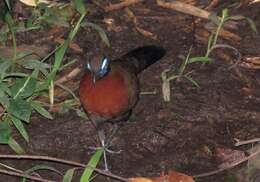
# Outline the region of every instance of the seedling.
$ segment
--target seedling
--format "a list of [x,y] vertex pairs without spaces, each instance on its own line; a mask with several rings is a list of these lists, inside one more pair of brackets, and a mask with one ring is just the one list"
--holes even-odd
[[213,50],[217,48],[228,48],[234,50],[238,56],[238,59],[242,58],[239,52],[236,48],[226,44],[217,44],[217,42],[219,35],[220,30],[221,30],[227,21],[232,20],[239,20],[246,19],[248,22],[252,30],[256,33],[258,33],[255,25],[253,21],[249,18],[242,16],[229,16],[227,8],[222,11],[222,16],[220,17],[216,16],[218,15],[213,14],[208,18],[217,25],[217,27],[216,32],[211,34],[208,39],[207,49],[206,52],[205,56],[201,57],[190,57],[191,48],[189,51],[186,57],[183,61],[180,67],[177,72],[172,75],[168,76],[168,73],[173,70],[167,69],[162,72],[161,77],[163,82],[162,87],[163,98],[165,102],[170,102],[171,98],[171,81],[183,78],[186,79],[194,85],[194,86],[199,87],[199,85],[197,81],[193,79],[191,75],[195,71],[186,72],[186,68],[190,65],[196,62],[202,62],[203,64],[212,62],[214,60],[208,56],[213,52]]

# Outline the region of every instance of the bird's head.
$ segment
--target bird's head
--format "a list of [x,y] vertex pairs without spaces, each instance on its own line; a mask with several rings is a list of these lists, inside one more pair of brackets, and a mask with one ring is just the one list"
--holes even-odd
[[110,69],[110,65],[109,67],[110,62],[108,58],[104,56],[96,56],[96,57],[92,59],[87,62],[87,69],[91,72],[93,80],[94,85],[96,82],[97,81],[101,79],[108,74],[108,73]]

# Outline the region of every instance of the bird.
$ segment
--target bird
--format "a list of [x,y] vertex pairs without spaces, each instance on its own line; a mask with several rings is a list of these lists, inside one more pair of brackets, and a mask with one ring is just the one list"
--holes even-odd
[[[114,60],[110,60],[107,56],[101,55],[96,56],[86,62],[86,70],[80,82],[79,93],[80,102],[87,114],[87,115],[94,125],[97,131],[102,147],[106,147],[109,141],[106,142],[106,138],[103,127],[105,123],[112,123],[114,127],[113,134],[117,129],[118,124],[128,120],[134,107],[138,102],[140,91],[138,75],[140,73],[148,67],[162,58],[166,54],[166,50],[162,46],[148,45],[134,49]],[[107,150],[104,150],[104,160],[105,170],[108,170],[105,152]]]

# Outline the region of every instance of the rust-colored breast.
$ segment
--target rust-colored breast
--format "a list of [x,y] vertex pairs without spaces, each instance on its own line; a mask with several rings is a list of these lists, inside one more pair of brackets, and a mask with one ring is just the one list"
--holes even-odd
[[91,115],[97,116],[102,118],[111,119],[124,112],[128,110],[129,95],[129,91],[126,84],[125,78],[120,71],[115,71],[110,73],[100,80],[93,84],[91,74],[87,73],[83,76],[82,80],[81,80],[79,93],[81,102],[85,110]]

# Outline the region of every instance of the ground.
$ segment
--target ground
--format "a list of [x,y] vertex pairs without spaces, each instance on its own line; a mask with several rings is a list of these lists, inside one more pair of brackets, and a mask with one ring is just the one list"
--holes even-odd
[[[142,93],[156,90],[156,94],[142,94],[138,103],[129,121],[124,123],[113,140],[113,150],[122,150],[121,154],[110,154],[108,160],[113,173],[123,177],[146,176],[158,176],[167,170],[176,170],[192,176],[198,174],[217,169],[220,162],[216,156],[216,149],[223,148],[238,150],[245,150],[250,149],[251,145],[247,145],[239,147],[234,146],[234,139],[247,140],[259,137],[260,121],[259,109],[260,105],[259,78],[259,71],[250,69],[239,68],[243,75],[247,77],[251,83],[249,88],[247,83],[241,79],[225,60],[221,59],[216,53],[211,56],[215,59],[212,63],[204,65],[198,64],[191,66],[188,70],[195,70],[193,77],[199,84],[199,88],[195,87],[189,82],[181,80],[171,84],[171,102],[164,102],[161,91],[162,83],[160,76],[165,69],[173,67],[177,68],[180,64],[180,57],[186,55],[192,45],[192,56],[202,56],[206,50],[206,44],[196,41],[193,20],[191,16],[158,7],[154,4],[142,3],[131,8],[139,20],[139,25],[144,29],[154,33],[158,37],[154,39],[142,35],[135,30],[132,21],[127,19],[124,10],[113,11],[107,14],[102,13],[92,14],[88,20],[101,25],[107,33],[112,47],[107,51],[111,58],[115,58],[136,47],[149,44],[162,45],[167,51],[166,56],[139,75]],[[75,111],[71,110],[64,114],[56,113],[54,120],[47,120],[35,114],[31,122],[27,127],[30,135],[30,140],[28,144],[19,140],[26,150],[27,154],[44,155],[85,163],[89,160],[91,153],[89,146],[97,146],[97,138],[95,129],[90,122],[78,117]],[[259,56],[260,50],[260,37],[254,35],[246,22],[238,23],[239,29],[234,31],[243,39],[239,42],[226,41],[220,40],[237,48],[243,56]],[[246,181],[248,177],[244,175],[247,165],[245,163],[232,169],[207,177],[194,179],[203,182],[236,181]],[[88,53],[96,49],[98,36],[94,32],[90,33],[85,30],[78,35],[75,42]],[[259,4],[237,8],[231,7],[231,14],[251,17],[259,28],[260,24],[259,12]],[[54,166],[64,172],[69,167],[40,161],[36,163],[31,161],[15,161],[9,160],[8,164],[24,169],[34,165],[43,163]],[[107,29],[105,24],[100,23],[104,17],[114,19],[116,26],[120,26],[121,30],[117,32]],[[79,57],[81,68],[85,62],[84,55],[78,55],[70,51],[69,57]],[[1,154],[13,153],[7,146],[1,146],[0,150]],[[60,176],[49,173],[44,173],[44,177],[59,180]],[[3,176],[4,181],[18,181],[18,179],[10,176]],[[30,42],[25,38],[28,34],[20,36],[20,43],[26,43]],[[229,4],[223,4],[213,10],[218,11]],[[99,177],[94,181],[106,181],[106,178]],[[44,36],[44,30],[33,34]],[[104,168],[101,162],[99,167]],[[256,182],[260,179],[256,179],[251,182]],[[250,93],[244,90],[249,89]]]

